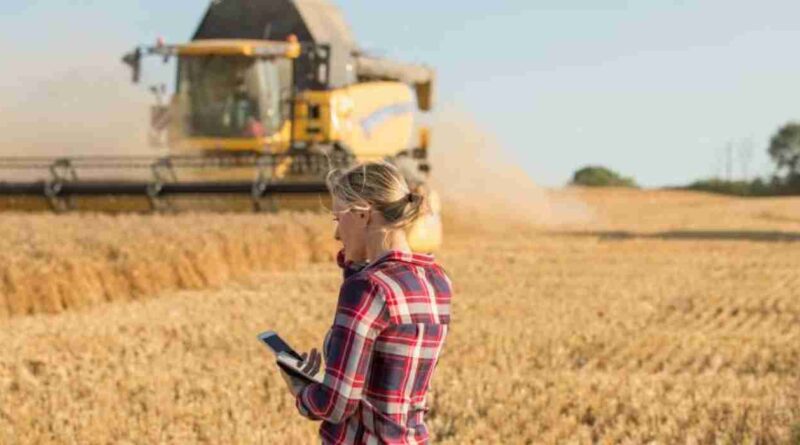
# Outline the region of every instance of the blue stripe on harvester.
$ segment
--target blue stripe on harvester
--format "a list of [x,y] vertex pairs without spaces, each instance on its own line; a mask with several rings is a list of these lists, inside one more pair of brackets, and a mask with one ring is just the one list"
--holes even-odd
[[363,130],[367,135],[369,137],[374,128],[383,123],[387,120],[395,116],[403,115],[414,111],[414,104],[411,102],[406,102],[402,103],[396,103],[377,110],[362,120],[360,124]]

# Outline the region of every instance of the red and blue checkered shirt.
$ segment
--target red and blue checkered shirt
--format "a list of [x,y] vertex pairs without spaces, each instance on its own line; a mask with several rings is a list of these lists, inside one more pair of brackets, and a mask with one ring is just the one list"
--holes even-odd
[[426,444],[430,435],[423,421],[426,393],[447,333],[450,316],[451,282],[431,255],[390,251],[360,270],[345,265],[341,251],[338,259],[345,272],[345,280],[340,291],[335,318],[324,344],[325,372],[323,383],[307,385],[297,396],[296,405],[301,414],[313,420],[323,420],[319,433],[324,444]]

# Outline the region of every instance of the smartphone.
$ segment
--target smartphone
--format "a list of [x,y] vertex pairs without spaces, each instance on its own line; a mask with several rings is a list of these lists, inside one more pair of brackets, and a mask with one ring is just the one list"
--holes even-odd
[[287,354],[299,360],[303,358],[294,350],[274,331],[267,331],[258,335],[259,340],[260,340],[275,353],[276,357],[281,353]]
[[290,375],[300,379],[307,383],[322,383],[322,379],[318,376],[315,376],[304,373],[300,367],[302,360],[301,356],[273,331],[267,331],[258,335],[258,339],[264,343],[267,347],[273,351],[276,357],[277,364]]

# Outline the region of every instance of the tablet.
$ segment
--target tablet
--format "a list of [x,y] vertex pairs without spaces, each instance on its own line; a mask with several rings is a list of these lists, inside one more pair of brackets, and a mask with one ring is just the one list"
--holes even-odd
[[258,335],[259,340],[275,353],[277,364],[290,375],[300,379],[308,383],[323,383],[319,377],[305,373],[300,366],[302,362],[301,356],[273,331],[267,331]]
[[287,354],[299,360],[300,360],[302,356],[295,351],[274,331],[267,331],[258,335],[259,340],[260,340],[275,353],[276,357],[282,352]]

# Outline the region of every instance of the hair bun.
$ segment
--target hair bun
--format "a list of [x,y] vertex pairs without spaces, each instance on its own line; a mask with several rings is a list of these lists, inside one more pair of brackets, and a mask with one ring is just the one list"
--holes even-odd
[[422,197],[420,194],[412,192],[409,192],[408,196],[407,194],[407,199],[409,203],[414,203],[420,200]]

